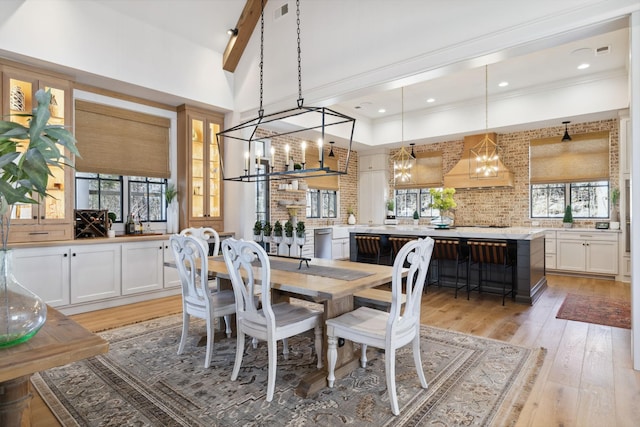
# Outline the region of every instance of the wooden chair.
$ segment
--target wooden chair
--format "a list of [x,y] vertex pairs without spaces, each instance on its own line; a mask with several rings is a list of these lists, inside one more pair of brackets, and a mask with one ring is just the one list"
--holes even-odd
[[[266,401],[270,402],[274,396],[277,362],[277,340],[283,340],[283,354],[286,360],[288,356],[287,338],[312,329],[315,331],[315,347],[318,359],[317,368],[323,368],[322,349],[322,323],[323,313],[286,302],[271,304],[271,269],[269,259],[263,248],[255,242],[232,239],[225,239],[222,245],[222,251],[232,284],[236,299],[237,341],[236,356],[231,378],[232,382],[237,379],[241,366],[245,345],[245,334],[267,342],[269,363]],[[254,296],[256,286],[261,286],[261,309]],[[257,258],[260,268],[260,276],[256,277],[252,264]]]
[[[186,228],[180,231],[180,235],[187,236],[191,236],[197,238],[207,256],[218,255],[220,248],[220,240],[219,235],[213,228],[207,227],[190,228]],[[208,275],[209,286],[214,291],[219,289],[219,280],[213,272],[209,272]],[[228,337],[231,337],[232,332],[231,329],[231,320],[229,316],[224,316],[226,328],[225,331]],[[213,246],[211,246],[209,240],[213,239]]]
[[[420,319],[421,297],[433,249],[434,243],[430,237],[405,244],[394,261],[392,279],[392,299],[390,313],[366,307],[362,307],[326,321],[328,341],[328,386],[333,387],[335,380],[335,367],[337,359],[337,345],[339,337],[361,344],[361,366],[365,368],[367,360],[366,355],[367,346],[385,349],[385,367],[387,388],[393,414],[398,415],[399,409],[395,384],[395,351],[411,342],[417,374],[423,389],[428,387],[422,366],[420,350]],[[406,302],[404,311],[401,310],[402,292],[402,272],[405,261],[410,265],[406,281]]]
[[217,291],[212,291],[209,286],[207,278],[207,257],[201,242],[195,237],[189,236],[171,235],[170,244],[175,257],[182,288],[183,323],[181,339],[178,350],[178,355],[183,353],[189,329],[190,317],[194,316],[205,320],[207,328],[207,339],[205,363],[205,369],[210,366],[213,351],[214,329],[214,318],[228,316],[235,312],[236,306],[233,291],[229,290]]
[[[506,241],[472,240],[468,240],[467,244],[469,248],[469,257],[467,271],[467,290],[468,300],[471,291],[477,288],[481,293],[483,290],[483,271],[485,274],[485,281],[488,274],[488,265],[494,265],[500,266],[502,271],[502,305],[505,305],[505,296],[510,295],[515,299],[515,281],[513,276],[515,260],[509,254],[509,249]],[[471,268],[474,264],[478,266],[478,284],[472,289],[471,286]],[[506,271],[511,267],[512,279],[507,289]]]

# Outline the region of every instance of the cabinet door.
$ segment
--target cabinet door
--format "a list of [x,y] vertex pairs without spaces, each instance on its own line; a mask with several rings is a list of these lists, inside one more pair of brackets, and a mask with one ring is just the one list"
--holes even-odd
[[557,256],[557,270],[578,271],[584,272],[586,268],[585,256],[586,250],[585,242],[582,240],[569,240],[557,239],[557,246],[558,251]]
[[[181,285],[177,268],[164,265],[164,279],[163,283],[165,288],[173,288],[181,286]],[[170,246],[168,240],[163,243],[163,264],[175,262],[175,258],[172,250]]]
[[586,268],[587,272],[607,274],[618,274],[618,246],[617,242],[611,241],[586,241]]
[[97,244],[95,245],[78,246],[71,249],[71,264],[70,279],[71,303],[75,304],[119,296],[121,283],[121,244]]
[[191,219],[203,219],[207,214],[207,206],[205,203],[206,189],[205,187],[207,182],[205,178],[206,154],[208,151],[205,146],[206,134],[205,121],[202,119],[191,118],[189,121],[191,138],[189,143],[191,156],[189,189],[191,201],[189,215]]
[[361,172],[359,176],[358,191],[358,197],[360,222],[364,224],[382,224],[386,215],[385,199],[387,195],[388,189],[387,174],[383,171],[375,171],[371,172]]
[[49,305],[55,307],[64,306],[70,304],[69,269],[70,264],[69,257],[70,249],[66,247],[51,247],[50,248],[14,249],[14,274],[19,283],[39,296]]
[[164,288],[163,287],[163,241],[151,241],[149,242],[142,242],[124,243],[122,246],[122,295],[126,295]]

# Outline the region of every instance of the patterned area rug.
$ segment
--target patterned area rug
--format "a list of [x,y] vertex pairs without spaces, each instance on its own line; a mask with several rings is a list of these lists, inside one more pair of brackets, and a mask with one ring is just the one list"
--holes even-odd
[[610,298],[599,296],[588,295],[568,294],[558,312],[555,318],[579,321],[584,322],[629,329],[631,328],[631,317],[630,302],[623,300]]
[[408,426],[425,425],[506,426],[514,424],[532,387],[545,355],[545,349],[530,349],[496,341],[424,326],[422,330],[422,359],[429,389],[421,389],[416,375],[410,348],[397,351],[396,372],[400,416],[392,416],[385,385],[383,353],[372,354],[366,368],[358,368],[350,375],[337,381],[333,389],[325,388],[312,398],[304,399],[293,393],[300,378],[315,368],[312,333],[289,339],[290,353],[286,362],[279,353],[275,396],[271,403],[265,401],[268,362],[264,342],[255,349],[248,344],[238,381],[230,382],[235,350],[235,338],[216,342],[211,369],[203,369],[204,347],[197,347],[198,334],[205,331],[204,323],[192,321],[192,338],[181,357],[176,354],[181,326],[181,316],[170,316],[101,333],[111,344],[108,354],[42,372],[31,377],[33,384],[64,426],[310,426]]

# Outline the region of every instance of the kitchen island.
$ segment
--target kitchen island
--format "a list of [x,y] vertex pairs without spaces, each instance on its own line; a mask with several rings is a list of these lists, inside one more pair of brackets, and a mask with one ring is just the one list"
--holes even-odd
[[357,247],[354,236],[364,234],[381,236],[383,245],[387,245],[389,236],[399,236],[443,238],[459,238],[463,246],[468,239],[505,240],[515,249],[516,263],[515,288],[516,292],[515,301],[522,303],[533,304],[547,287],[547,281],[545,275],[545,238],[544,229],[519,227],[496,228],[492,227],[453,227],[449,229],[438,229],[428,226],[390,225],[382,226],[354,226],[349,229],[350,239],[350,259],[354,262],[357,258]]

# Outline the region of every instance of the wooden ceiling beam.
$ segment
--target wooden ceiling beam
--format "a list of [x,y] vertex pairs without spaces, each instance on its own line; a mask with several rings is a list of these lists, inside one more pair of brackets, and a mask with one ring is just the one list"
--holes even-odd
[[248,0],[247,1],[235,27],[238,31],[237,35],[231,37],[225,49],[223,56],[223,68],[225,71],[234,72],[248,43],[262,12],[262,1],[266,4],[268,0]]

